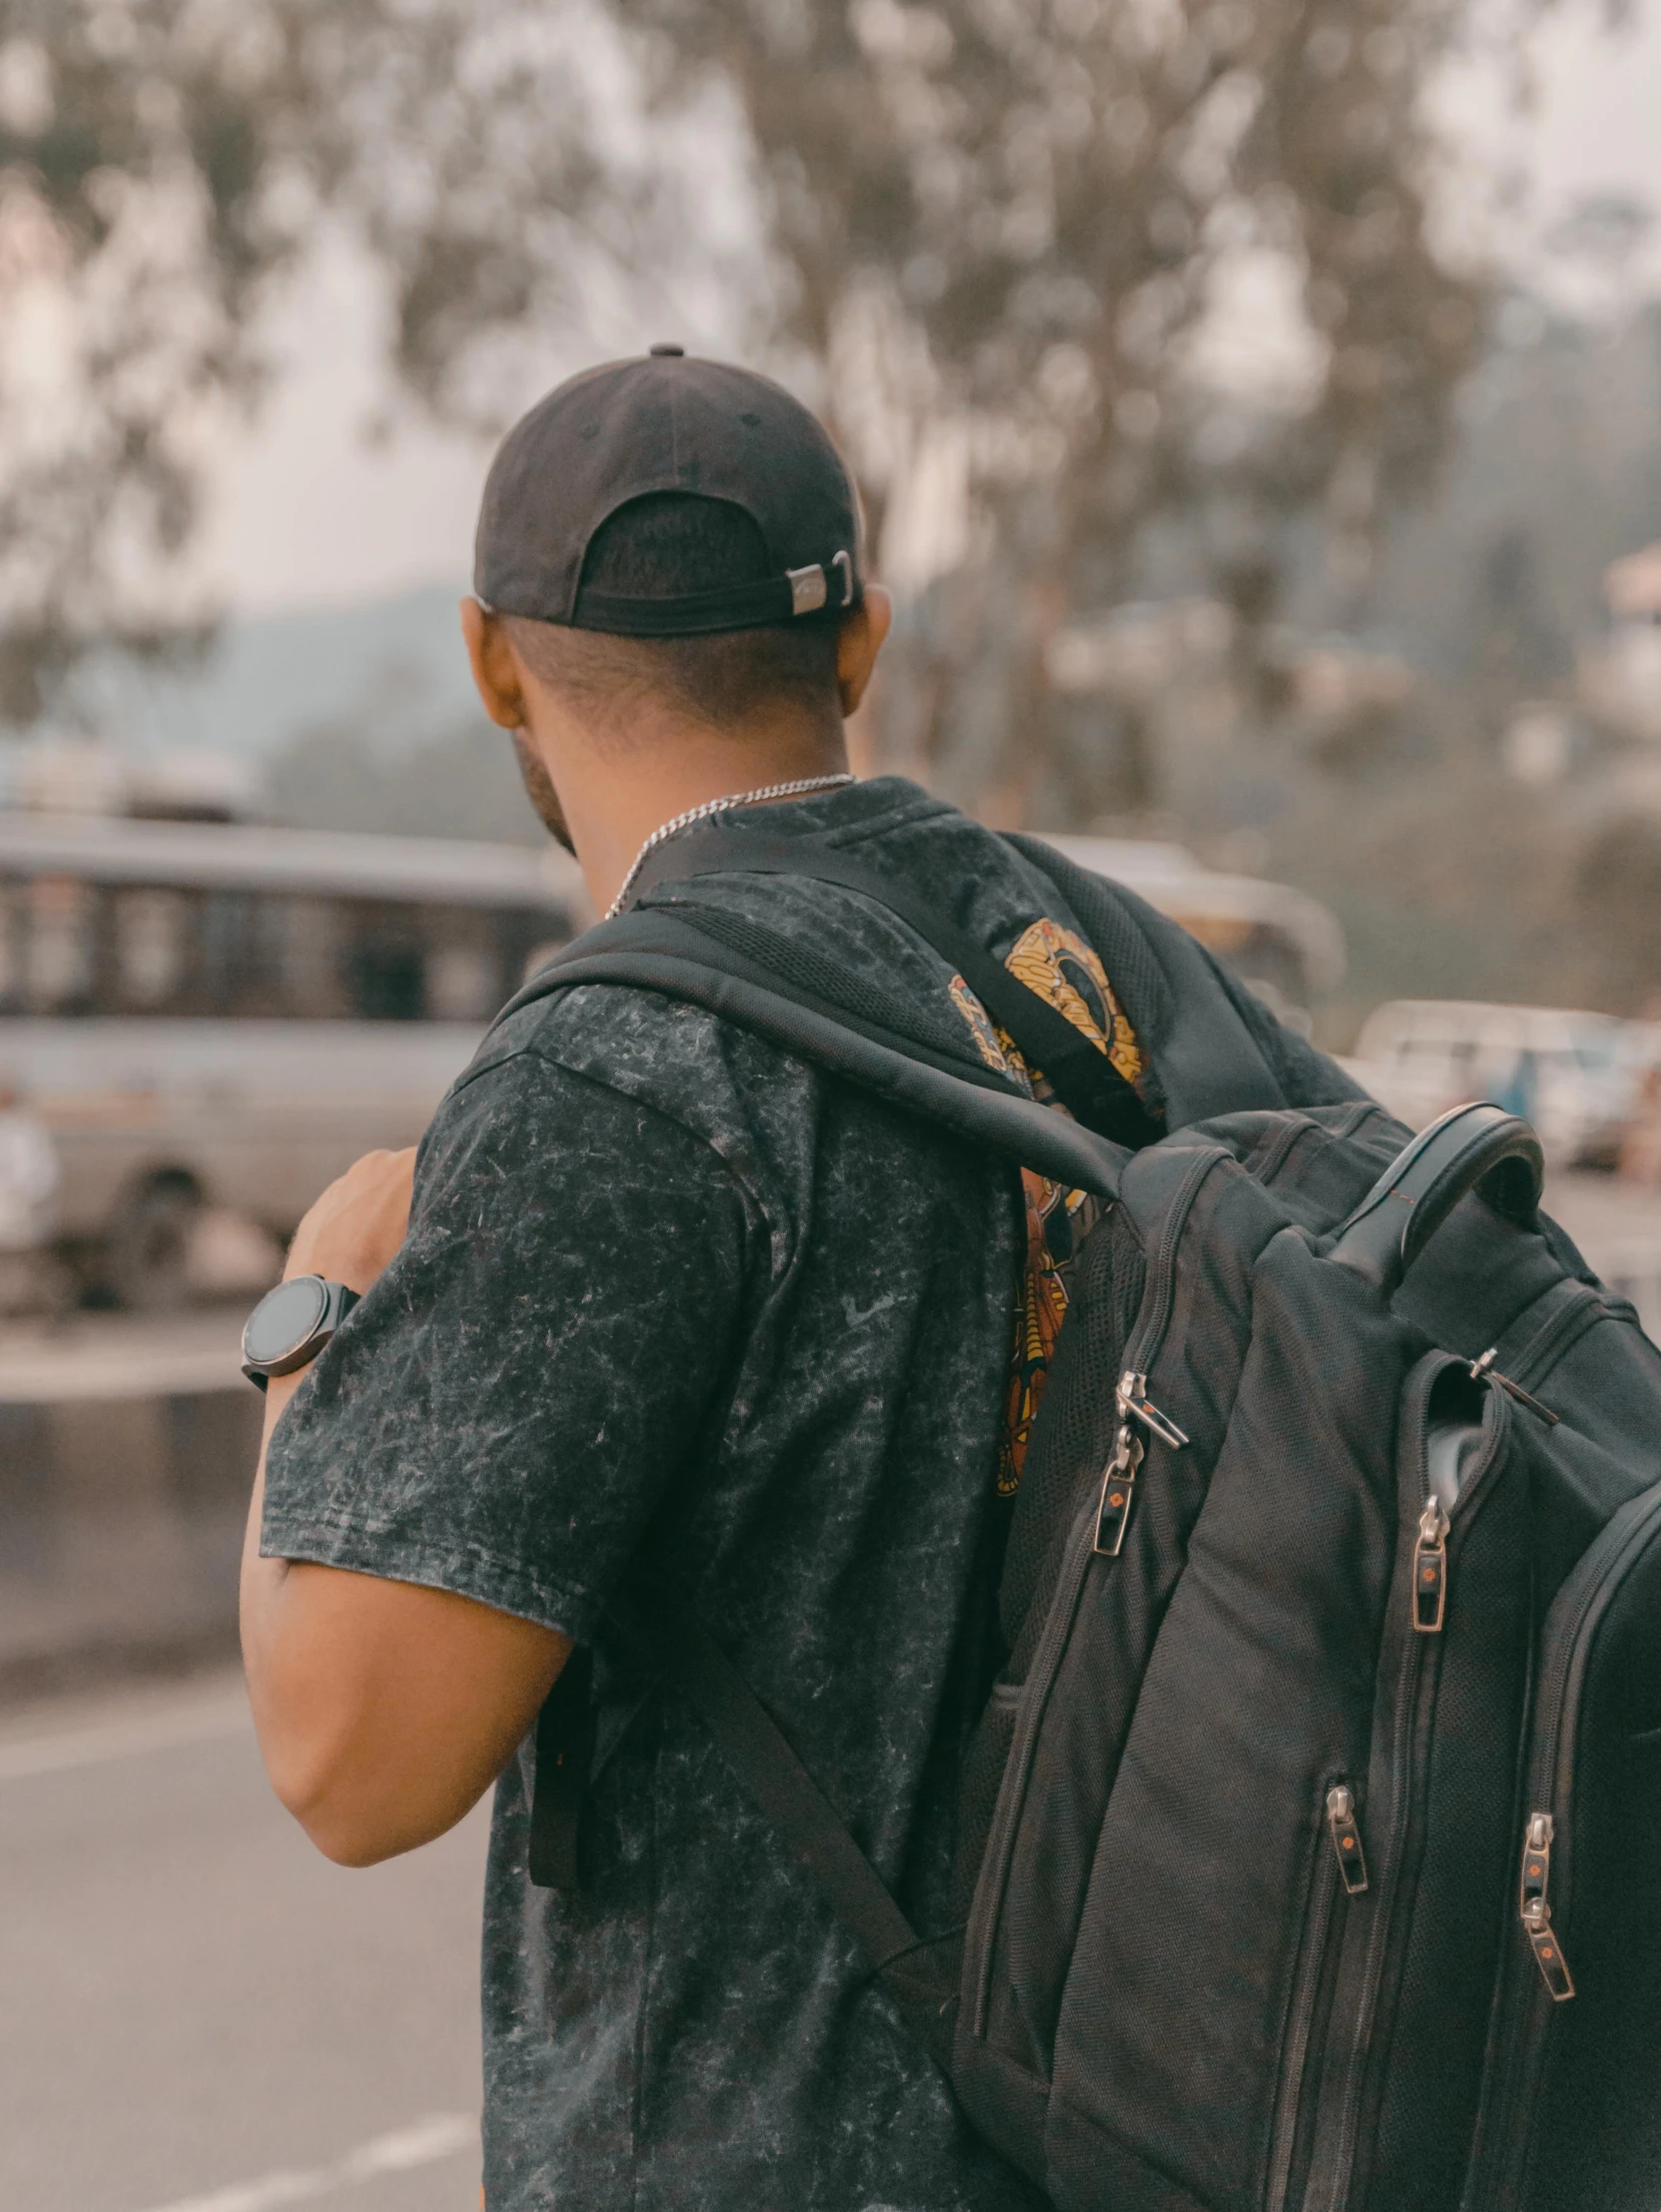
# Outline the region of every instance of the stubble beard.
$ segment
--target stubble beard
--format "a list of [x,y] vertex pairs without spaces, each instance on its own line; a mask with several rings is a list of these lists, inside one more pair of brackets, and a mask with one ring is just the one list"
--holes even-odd
[[514,728],[511,733],[522,782],[533,810],[558,845],[574,858],[574,847],[557,793],[541,757],[522,728]]

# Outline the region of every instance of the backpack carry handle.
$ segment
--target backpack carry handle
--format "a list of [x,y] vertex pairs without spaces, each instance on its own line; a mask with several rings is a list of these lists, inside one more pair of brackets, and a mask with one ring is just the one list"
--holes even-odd
[[1460,1199],[1477,1186],[1493,1210],[1524,1227],[1535,1226],[1543,1185],[1543,1156],[1539,1138],[1527,1123],[1491,1103],[1477,1103],[1453,1108],[1414,1137],[1334,1235],[1325,1255],[1363,1276],[1387,1296],[1394,1294],[1406,1271]]

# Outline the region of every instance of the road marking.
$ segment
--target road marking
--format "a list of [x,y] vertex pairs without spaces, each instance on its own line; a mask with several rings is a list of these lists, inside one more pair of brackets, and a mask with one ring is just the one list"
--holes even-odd
[[97,1726],[42,1737],[0,1742],[0,1784],[45,1775],[67,1772],[121,1758],[245,1734],[253,1729],[246,1693],[242,1689],[206,1701]]
[[276,2208],[312,2201],[391,2172],[406,2171],[441,2161],[478,2146],[478,2122],[464,2115],[443,2113],[430,2116],[362,2145],[337,2164],[327,2168],[281,2172],[154,2208],[152,2212],[276,2212]]

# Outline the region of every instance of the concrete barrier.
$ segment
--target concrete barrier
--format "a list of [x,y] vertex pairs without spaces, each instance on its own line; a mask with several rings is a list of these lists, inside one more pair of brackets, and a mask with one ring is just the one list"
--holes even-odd
[[[239,1350],[242,1305],[162,1321],[82,1314],[60,1329],[0,1328],[0,1698],[103,1672],[184,1665],[235,1650],[238,1560],[262,1417],[262,1400],[240,1375]],[[1598,1176],[1559,1180],[1551,1202],[1610,1285],[1633,1297],[1650,1332],[1661,1332],[1661,1199]]]
[[36,1341],[13,1334],[0,1342],[0,1694],[12,1697],[105,1671],[182,1666],[235,1650],[238,1559],[261,1422],[261,1402],[236,1369],[236,1326],[213,1315],[168,1326],[90,1320]]

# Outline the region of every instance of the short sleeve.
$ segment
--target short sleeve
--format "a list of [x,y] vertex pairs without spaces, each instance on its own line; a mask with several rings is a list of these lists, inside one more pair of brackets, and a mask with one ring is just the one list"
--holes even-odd
[[679,1121],[527,1050],[478,1071],[449,1096],[421,1145],[409,1239],[321,1356],[274,1431],[268,1461],[263,1551],[449,1590],[585,1640],[677,1470],[694,1453],[728,1376],[740,1334],[748,1215],[743,1195],[711,1145]]

